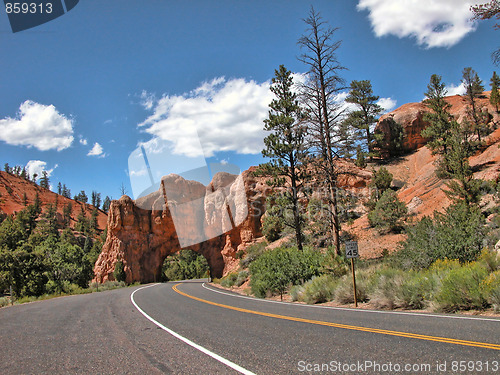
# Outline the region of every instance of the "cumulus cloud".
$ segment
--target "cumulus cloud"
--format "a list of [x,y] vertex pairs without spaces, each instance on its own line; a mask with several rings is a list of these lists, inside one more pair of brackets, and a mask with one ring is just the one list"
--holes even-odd
[[87,139],[81,138],[79,141],[79,143],[85,146],[88,144],[88,143]]
[[102,147],[99,143],[95,142],[93,147],[92,148],[88,153],[87,156],[95,156],[104,157],[105,155],[105,154]]
[[16,118],[12,118],[8,117],[0,120],[0,139],[10,145],[19,146],[35,147],[41,151],[45,151],[54,149],[60,151],[70,147],[74,139],[73,134],[73,121],[64,115],[59,113],[53,105],[44,105],[28,100],[21,104]]
[[384,112],[389,112],[391,111],[396,107],[397,101],[391,98],[380,98],[377,102],[377,104],[383,108]]
[[26,170],[28,174],[32,177],[36,174],[38,179],[42,176],[42,172],[45,171],[47,172],[47,176],[50,177],[55,168],[59,167],[58,166],[57,164],[51,169],[47,169],[47,164],[45,161],[37,160],[31,160],[27,163],[26,168]]
[[193,157],[203,156],[212,157],[216,151],[233,151],[243,154],[252,154],[259,153],[263,147],[263,139],[266,135],[263,129],[263,121],[267,116],[269,104],[273,97],[269,88],[270,82],[259,83],[242,79],[227,79],[221,76],[210,81],[205,82],[189,93],[181,95],[165,96],[151,104],[152,115],[139,125],[149,133],[164,140],[172,142],[173,146],[172,153]]
[[476,26],[470,19],[472,15],[469,6],[484,2],[484,0],[475,1],[467,0],[443,0],[439,1],[431,0],[359,0],[358,10],[368,10],[369,18],[375,33],[378,37],[389,35],[394,35],[400,38],[409,37],[414,37],[418,44],[429,48],[434,47],[449,47],[456,44],[469,33],[475,31]]
[[453,84],[451,84],[445,87],[445,89],[447,93],[446,95],[448,96],[459,95],[463,95],[467,92],[463,83],[462,83],[457,86]]

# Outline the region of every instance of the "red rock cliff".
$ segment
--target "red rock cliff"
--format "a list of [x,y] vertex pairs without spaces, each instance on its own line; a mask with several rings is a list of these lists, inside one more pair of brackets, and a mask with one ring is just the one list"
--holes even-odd
[[[391,132],[389,128],[390,124],[389,118],[391,117],[405,129],[406,137],[404,141],[403,147],[406,152],[413,151],[418,149],[426,144],[427,140],[421,136],[421,131],[429,125],[424,119],[424,115],[432,111],[423,103],[411,103],[405,104],[391,112],[381,117],[376,127],[375,131],[379,131],[383,133],[385,143],[388,143]],[[460,123],[467,114],[468,101],[465,96],[455,95],[444,98],[451,105],[450,112]],[[478,106],[487,110],[490,114],[492,121],[500,122],[500,116],[489,102],[489,98],[490,92],[484,92],[483,97],[478,99]]]
[[209,264],[214,277],[220,277],[236,267],[239,262],[235,255],[237,251],[245,247],[261,236],[260,221],[264,208],[266,195],[271,191],[264,178],[254,177],[252,168],[238,177],[224,173],[218,173],[207,187],[195,181],[188,181],[176,175],[165,176],[159,190],[135,201],[125,195],[111,203],[108,218],[108,236],[94,268],[96,282],[102,282],[112,279],[116,261],[121,260],[124,265],[127,282],[150,282],[159,279],[164,258],[180,250],[182,243],[194,244],[183,248],[191,249],[205,256]]

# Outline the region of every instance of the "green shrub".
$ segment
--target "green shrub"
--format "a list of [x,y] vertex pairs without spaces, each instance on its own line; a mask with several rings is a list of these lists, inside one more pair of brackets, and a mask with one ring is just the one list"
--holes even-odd
[[436,286],[437,284],[435,278],[427,272],[419,272],[409,271],[400,279],[396,296],[396,306],[406,309],[422,309],[427,307],[435,292]]
[[246,254],[240,261],[240,267],[244,268],[248,268],[251,263],[256,259],[263,253],[266,251],[266,247],[268,243],[264,241],[263,242],[259,242],[251,245],[246,249]]
[[327,302],[332,300],[334,295],[337,282],[331,275],[323,275],[316,277],[314,277],[303,285],[299,300],[308,303],[306,304],[311,304]]
[[166,257],[163,263],[161,277],[163,281],[172,281],[203,278],[207,276],[208,266],[208,262],[204,256],[191,250],[184,249],[172,255]]
[[224,287],[232,287],[235,283],[238,277],[238,273],[234,272],[227,275],[221,279],[220,285]]
[[337,278],[341,277],[345,275],[349,272],[349,268],[348,261],[345,257],[337,255],[335,250],[332,246],[328,247],[322,263],[322,271],[333,276]]
[[304,286],[302,285],[293,285],[290,289],[289,293],[292,301],[297,301],[301,300],[301,296],[304,290]]
[[249,273],[247,270],[243,270],[238,273],[237,278],[235,282],[235,286],[239,287],[240,286],[248,279]]
[[387,190],[390,188],[391,183],[393,179],[393,175],[384,167],[380,167],[378,171],[373,171],[373,176],[371,184],[371,186],[375,188],[382,194]]
[[402,225],[401,221],[407,213],[407,209],[404,203],[400,201],[396,193],[393,190],[389,189],[384,191],[384,192],[376,204],[375,209],[368,214],[368,220],[371,226],[379,228],[380,231],[397,231],[401,229]]
[[5,307],[11,304],[11,300],[10,297],[0,297],[0,308],[3,307]]
[[263,297],[277,293],[282,297],[286,289],[290,286],[306,281],[319,274],[322,255],[318,252],[310,250],[306,248],[301,252],[295,247],[289,248],[281,247],[265,252],[250,265],[251,280],[250,285],[253,294],[259,297]]
[[[342,277],[338,282],[334,295],[334,299],[338,302],[343,304],[354,303],[354,296],[353,287],[352,276],[349,272],[349,274]],[[369,276],[370,271],[361,271],[356,271],[356,296],[358,302],[366,302],[368,299]]]
[[126,277],[126,274],[124,269],[124,265],[122,261],[120,260],[115,263],[115,267],[113,273],[113,275],[116,281],[125,281]]
[[484,280],[482,284],[482,288],[484,296],[489,304],[491,304],[495,312],[500,312],[500,271],[495,271],[497,272],[492,273]]
[[401,283],[402,276],[400,271],[393,268],[385,268],[375,272],[375,273],[371,279],[371,284],[369,296],[370,301],[378,308],[387,308],[392,309],[396,307],[397,293],[396,293]]
[[284,228],[283,227],[282,219],[277,216],[265,215],[263,219],[262,228],[262,232],[265,237],[269,242],[273,242],[279,239]]
[[484,249],[481,253],[478,259],[478,261],[482,263],[487,267],[490,272],[494,272],[498,270],[500,270],[500,257],[496,251],[492,251],[488,249]]
[[445,213],[434,212],[434,218],[425,217],[413,227],[407,229],[407,239],[402,244],[402,248],[397,255],[403,268],[423,269],[428,267],[438,259],[457,259],[462,263],[475,261],[481,252],[485,238],[484,217],[478,208],[468,205],[463,202],[457,202],[446,209]]
[[434,301],[438,310],[448,312],[453,312],[458,310],[479,309],[486,307],[487,303],[482,292],[482,283],[488,275],[488,272],[484,266],[479,263],[475,262],[450,270],[448,274],[443,278],[441,286],[439,290],[435,296]]

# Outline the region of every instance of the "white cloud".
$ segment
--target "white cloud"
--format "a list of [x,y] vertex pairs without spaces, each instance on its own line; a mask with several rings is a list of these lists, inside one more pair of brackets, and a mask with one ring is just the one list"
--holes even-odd
[[89,143],[88,142],[87,139],[82,138],[82,139],[79,140],[79,143],[85,146]]
[[389,112],[391,111],[396,107],[397,101],[391,98],[380,98],[377,102],[377,104],[383,108],[384,112]]
[[45,161],[37,160],[31,160],[27,163],[26,168],[26,170],[31,177],[32,178],[36,173],[37,175],[37,179],[38,179],[43,176],[42,175],[42,171],[46,171],[49,178],[56,167],[57,169],[58,165],[57,164],[51,169],[47,169],[47,164]]
[[93,147],[92,148],[88,153],[87,156],[94,156],[105,157],[106,154],[103,152],[103,148],[102,147],[99,143],[95,142]]
[[140,103],[145,109],[150,110],[152,109],[156,99],[155,95],[151,93],[149,93],[145,90],[143,90],[140,95]]
[[451,84],[445,87],[446,93],[447,91],[446,96],[461,95],[463,95],[467,92],[463,83],[462,83],[457,86],[456,86],[453,84]]
[[74,139],[73,134],[73,120],[68,118],[64,115],[59,113],[53,105],[44,105],[28,100],[21,104],[16,118],[12,118],[8,117],[0,120],[0,139],[10,145],[21,146],[34,147],[42,151],[45,151],[54,149],[60,151],[70,147]]
[[242,79],[227,79],[220,77],[209,82],[205,82],[188,94],[172,96],[165,96],[155,102],[152,115],[138,126],[146,128],[147,132],[162,139],[173,143],[172,153],[195,157],[204,155],[208,158],[218,151],[233,151],[243,154],[250,154],[259,153],[263,147],[263,138],[267,135],[263,128],[263,121],[267,116],[269,104],[273,97],[269,88],[270,82],[259,83]]
[[[130,171],[129,175],[132,176],[140,177],[141,176],[146,176],[148,172],[147,171],[146,169],[141,169],[141,170],[134,171],[136,170],[130,170]],[[128,171],[127,172],[128,174]]]
[[429,48],[434,47],[449,47],[456,44],[469,33],[475,31],[476,27],[474,23],[470,21],[472,14],[470,10],[471,5],[486,2],[482,0],[476,1],[466,0],[359,0],[358,10],[369,10],[369,18],[376,36],[394,35],[400,38],[409,37],[415,37],[418,44]]

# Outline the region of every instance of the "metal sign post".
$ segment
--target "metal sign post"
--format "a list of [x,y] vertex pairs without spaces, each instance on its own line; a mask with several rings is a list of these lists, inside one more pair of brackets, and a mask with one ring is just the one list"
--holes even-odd
[[355,274],[354,258],[360,257],[359,256],[358,247],[358,243],[354,241],[350,241],[345,243],[346,254],[346,258],[350,258],[351,260],[351,265],[353,281],[353,287],[354,297],[355,307],[358,307],[357,300],[357,292]]

